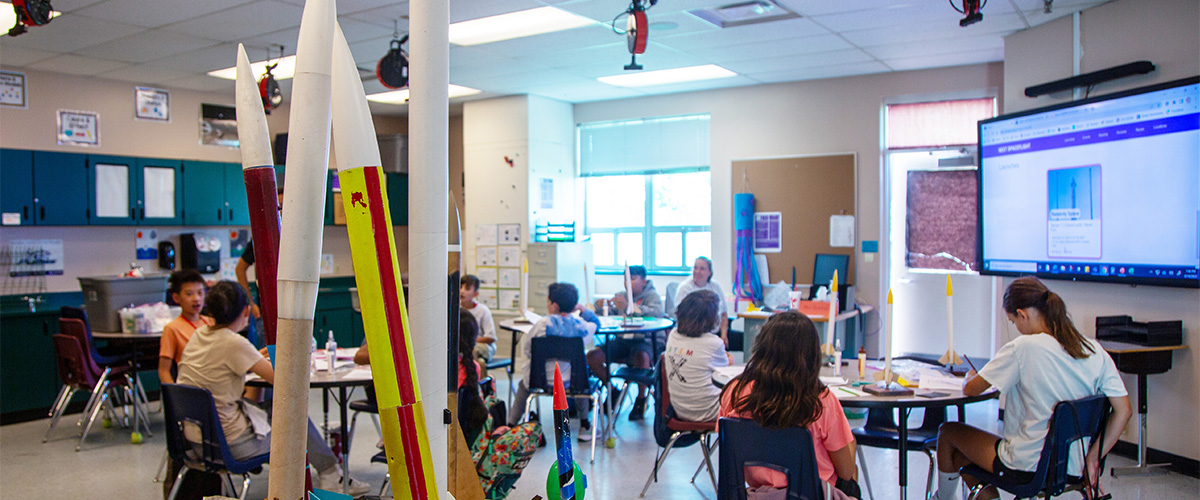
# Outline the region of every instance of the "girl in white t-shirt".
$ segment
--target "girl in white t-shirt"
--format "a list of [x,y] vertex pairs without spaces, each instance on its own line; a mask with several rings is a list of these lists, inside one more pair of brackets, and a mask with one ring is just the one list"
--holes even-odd
[[[966,395],[978,395],[994,387],[1007,396],[1003,436],[998,436],[965,424],[954,422],[943,424],[940,430],[937,452],[939,479],[935,500],[959,499],[958,470],[971,463],[987,471],[1021,480],[1024,476],[1032,480],[1047,432],[1049,418],[1056,403],[1102,394],[1108,397],[1113,409],[1107,423],[1103,443],[1093,443],[1086,455],[1086,472],[1077,453],[1073,453],[1069,474],[1083,477],[1098,487],[1100,457],[1108,452],[1117,441],[1132,413],[1127,393],[1111,358],[1096,341],[1083,337],[1070,320],[1063,300],[1034,277],[1021,277],[1010,284],[1003,298],[1003,309],[1022,335],[1006,344],[979,373],[969,372],[963,390]],[[985,499],[998,497],[994,487],[989,487],[974,498]],[[969,476],[965,480],[973,486],[977,481]]]
[[718,414],[721,390],[712,383],[712,374],[717,367],[729,366],[732,360],[726,351],[721,338],[711,333],[717,318],[719,297],[711,291],[701,290],[689,294],[677,307],[678,327],[670,333],[667,341],[664,359],[672,407],[679,418],[686,421],[701,422],[716,420]]

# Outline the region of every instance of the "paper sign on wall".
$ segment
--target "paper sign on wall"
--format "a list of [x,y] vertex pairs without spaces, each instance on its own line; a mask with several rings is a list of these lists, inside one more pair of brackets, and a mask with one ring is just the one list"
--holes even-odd
[[754,251],[758,253],[778,253],[782,251],[781,233],[782,231],[781,212],[755,212],[754,217],[754,236],[753,241]]
[[830,218],[830,247],[854,247],[854,215],[832,215]]
[[157,248],[157,231],[153,229],[147,230],[136,230],[136,259],[141,260],[146,260],[157,259],[158,255]]
[[83,111],[64,110],[60,109],[57,116],[58,126],[57,145],[100,146],[99,134],[99,118],[98,113]]
[[26,100],[26,76],[24,73],[8,71],[0,71],[0,106],[22,108],[26,108],[28,104]]
[[169,91],[145,87],[135,87],[135,119],[164,122],[170,122],[170,96]]
[[4,263],[9,265],[9,276],[13,277],[26,276],[54,275],[62,275],[64,270],[63,255],[63,240],[12,240],[9,245],[10,262]]
[[521,240],[521,228],[520,224],[502,224],[497,226],[498,227],[499,239],[498,243],[501,245],[519,245]]

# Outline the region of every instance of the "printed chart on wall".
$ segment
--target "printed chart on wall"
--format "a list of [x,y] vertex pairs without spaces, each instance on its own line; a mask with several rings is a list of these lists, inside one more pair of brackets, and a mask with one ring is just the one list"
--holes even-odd
[[0,71],[0,106],[19,108],[26,108],[28,104],[26,100],[26,76],[24,73],[8,71]]
[[100,146],[99,134],[99,113],[85,111],[63,110],[59,109],[57,117],[58,122],[57,145]]
[[521,269],[520,224],[481,224],[476,226],[475,234],[476,252],[475,272],[480,281],[480,294],[478,300],[495,309],[516,310],[520,308]]

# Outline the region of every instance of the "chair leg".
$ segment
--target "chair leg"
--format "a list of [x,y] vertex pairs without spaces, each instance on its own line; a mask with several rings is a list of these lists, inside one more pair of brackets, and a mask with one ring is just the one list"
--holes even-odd
[[531,393],[527,398],[525,406],[525,415],[523,421],[527,422],[532,420],[530,417],[533,411],[533,404],[537,399],[537,393]]
[[160,465],[152,481],[152,482],[157,483],[161,480],[166,479],[162,477],[165,473],[168,462],[169,456],[169,451],[164,450],[163,456],[160,462]]
[[66,394],[66,393],[73,388],[68,384],[64,384],[60,390],[57,396],[54,404],[48,413],[47,417],[53,417],[56,410]]
[[[691,479],[690,482],[694,483],[699,474],[704,468],[707,462],[711,470],[711,463],[707,461],[701,461]],[[710,441],[709,444],[709,449],[707,454],[711,458],[711,454],[716,450],[718,444],[717,441]]]
[[377,414],[369,414],[373,424],[377,431],[378,435],[382,438],[383,434],[382,433],[381,426]]
[[860,465],[862,470],[864,481],[866,485],[869,499],[874,500],[874,498],[866,462],[861,446],[857,446],[856,449]]
[[594,463],[595,458],[597,435],[597,427],[599,427],[599,409],[600,399],[597,394],[592,394],[590,398],[592,408],[591,441],[591,463]]
[[929,465],[926,488],[926,495],[928,496],[932,491],[932,484],[934,476],[934,472],[936,465],[936,459],[932,452],[927,449],[921,450],[926,454],[929,460]]
[[673,447],[678,438],[684,434],[678,432],[673,434],[663,452],[656,461],[654,468],[643,489],[639,495],[639,498],[643,498],[651,483],[655,481],[657,477],[657,473]]
[[52,418],[48,429],[43,439],[43,443],[47,442],[52,432],[61,418],[72,397],[75,393],[77,389],[68,385],[64,385],[63,390],[51,411]]
[[81,447],[95,420],[98,415],[107,402],[108,396],[108,383],[106,380],[101,391],[100,400],[93,408],[91,414],[87,417],[87,422],[81,434],[80,439],[75,451],[80,451]]
[[713,466],[711,462],[711,455],[712,451],[715,447],[715,445],[709,446],[709,440],[710,434],[706,433],[703,438],[702,442],[704,455],[704,463],[709,473],[715,492],[717,489],[717,483]]
[[239,496],[239,500],[245,500],[251,481],[251,478],[249,474],[243,474],[243,484],[241,492]]
[[111,368],[105,368],[92,390],[92,394],[77,424],[81,428],[84,424],[83,419],[92,412],[93,407],[97,402],[103,392],[100,387],[105,386],[110,372],[111,372]]
[[179,471],[166,500],[175,500],[176,497],[186,473],[189,471],[188,467],[182,466]]

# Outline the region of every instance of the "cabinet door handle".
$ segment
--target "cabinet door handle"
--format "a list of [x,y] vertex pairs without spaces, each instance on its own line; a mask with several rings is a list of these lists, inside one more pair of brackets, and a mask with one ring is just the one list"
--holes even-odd
[[43,206],[41,207],[39,207],[40,213],[40,219],[43,220],[45,219],[45,207]]
[[234,210],[230,209],[229,210],[228,220],[231,222],[233,221],[233,211]]
[[217,212],[218,214],[218,221],[221,221],[222,219],[222,210],[220,209],[219,208]]
[[144,207],[143,207],[139,209],[140,213],[140,219],[143,220],[145,219],[145,211]]
[[23,216],[22,216],[24,220],[28,220],[29,219],[28,206],[23,206],[23,208],[22,212]]

